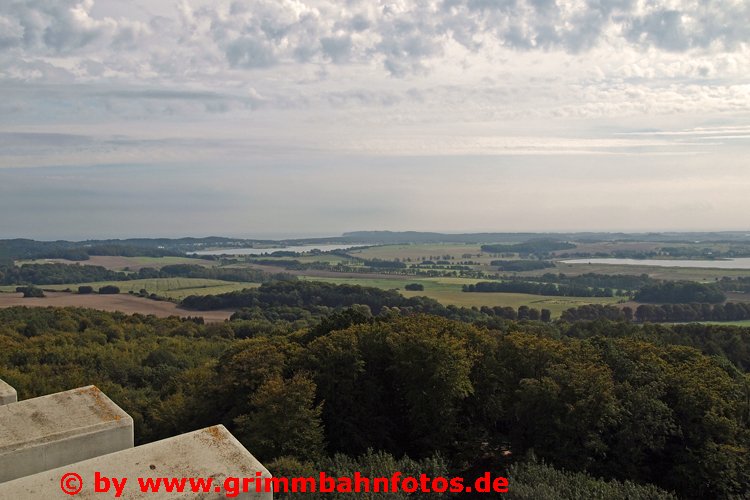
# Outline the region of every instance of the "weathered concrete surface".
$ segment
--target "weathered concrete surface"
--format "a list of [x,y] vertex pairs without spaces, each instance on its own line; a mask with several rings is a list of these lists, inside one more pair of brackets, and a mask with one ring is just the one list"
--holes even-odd
[[[127,479],[120,498],[135,499],[176,499],[197,498],[209,500],[227,498],[227,491],[234,494],[234,490],[224,490],[224,483],[227,478],[256,478],[259,471],[261,478],[271,477],[269,473],[223,426],[219,425],[119,452],[0,484],[0,498],[17,500],[34,499],[63,499],[71,498],[62,492],[61,480],[65,474],[74,473],[80,475],[82,482],[81,491],[74,497],[81,500],[111,498],[115,496],[115,490],[110,478],[117,478],[120,485],[123,478]],[[207,493],[192,493],[189,482],[184,493],[151,492],[142,492],[137,478],[213,478],[213,484]],[[251,491],[231,497],[241,499],[272,500],[272,493],[256,493],[251,482]],[[95,492],[96,472],[110,479],[110,493]],[[79,483],[74,480],[66,484],[74,490]],[[106,484],[100,480],[100,489]]]
[[94,386],[82,388],[0,406],[0,483],[102,455],[133,447],[133,419]]
[[4,381],[0,379],[0,406],[17,402],[17,394],[16,390]]

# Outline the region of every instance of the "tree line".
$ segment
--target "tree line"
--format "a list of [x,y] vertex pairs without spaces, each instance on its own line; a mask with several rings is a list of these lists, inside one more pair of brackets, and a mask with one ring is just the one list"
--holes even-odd
[[481,246],[481,251],[487,253],[493,253],[497,254],[504,253],[533,254],[540,255],[548,254],[553,251],[573,249],[576,248],[576,244],[552,239],[535,239],[523,243],[509,244],[486,244]]
[[639,289],[634,298],[637,302],[682,304],[691,303],[717,303],[724,302],[727,297],[716,285],[712,285],[690,281],[665,281],[662,282],[645,285]]
[[447,308],[435,300],[425,297],[406,298],[395,290],[383,290],[375,288],[344,284],[340,285],[322,282],[306,281],[276,281],[263,284],[257,288],[252,288],[215,295],[189,296],[183,299],[181,303],[186,309],[203,310],[236,309],[258,307],[271,307],[285,306],[302,308],[317,307],[340,308],[359,304],[368,306],[374,314],[379,314],[383,307],[417,308],[418,312],[444,312]]
[[479,282],[475,284],[462,285],[462,292],[493,293],[501,292],[510,293],[521,293],[538,295],[557,296],[588,297],[613,297],[615,292],[611,289],[592,288],[574,285],[547,283],[532,282],[528,281],[495,281],[491,282]]
[[260,270],[248,268],[214,267],[208,267],[195,264],[177,264],[164,266],[160,269],[146,267],[134,272],[113,271],[100,266],[54,263],[46,264],[26,264],[19,266],[12,265],[0,266],[0,284],[7,285],[43,285],[111,281],[127,281],[131,280],[180,277],[187,278],[199,278],[241,282],[261,282],[273,279],[283,279],[294,280],[293,276],[286,274],[271,274]]
[[728,302],[724,304],[695,303],[687,304],[639,304],[635,310],[628,306],[622,308],[612,305],[588,304],[565,310],[561,316],[561,320],[570,322],[596,320],[600,319],[659,323],[664,322],[728,321],[740,321],[750,319],[750,303],[740,303]]
[[187,252],[213,247],[227,247],[231,248],[252,246],[254,244],[275,244],[279,242],[267,240],[242,240],[218,237],[206,238],[181,238],[177,239],[161,238],[138,238],[124,239],[90,240],[76,242],[63,240],[53,241],[39,241],[28,239],[8,239],[0,240],[0,260],[20,260],[50,258],[56,258],[72,260],[88,260],[91,255],[140,256],[160,257],[165,256],[185,256]]
[[742,292],[746,293],[750,292],[750,277],[740,277],[732,278],[728,277],[724,277],[716,283],[716,286],[720,288],[721,290],[729,292]]
[[492,266],[497,266],[498,271],[513,272],[520,272],[538,270],[550,268],[554,268],[555,264],[551,261],[535,260],[494,260],[489,264]]
[[503,280],[530,281],[534,281],[548,283],[556,283],[574,286],[592,288],[608,288],[627,292],[631,293],[647,285],[655,284],[657,282],[646,274],[636,275],[613,275],[593,273],[587,273],[575,276],[562,273],[557,274],[551,273],[546,273],[540,276],[526,276],[522,277],[512,276],[504,276]]

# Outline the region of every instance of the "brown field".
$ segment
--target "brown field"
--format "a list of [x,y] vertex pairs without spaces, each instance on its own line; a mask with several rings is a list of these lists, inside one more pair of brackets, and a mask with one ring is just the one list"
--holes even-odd
[[206,322],[221,322],[228,319],[234,311],[191,311],[180,308],[172,302],[156,301],[126,294],[108,295],[100,295],[96,294],[82,295],[64,292],[45,292],[46,298],[25,298],[19,293],[0,293],[0,308],[5,308],[17,306],[38,307],[77,307],[94,309],[106,311],[115,311],[130,314],[139,313],[145,315],[154,315],[158,317],[178,316],[183,317],[203,317]]

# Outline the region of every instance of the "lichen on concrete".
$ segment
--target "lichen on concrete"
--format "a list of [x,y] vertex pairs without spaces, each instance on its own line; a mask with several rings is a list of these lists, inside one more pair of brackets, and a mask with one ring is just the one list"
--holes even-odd
[[0,406],[0,482],[9,480],[105,454],[133,447],[133,419],[93,385],[83,388],[25,400],[16,403]]
[[[226,498],[225,492],[216,490],[199,494],[141,492],[138,486],[138,478],[213,478],[215,486],[220,488],[227,477],[256,479],[257,472],[262,479],[271,477],[270,473],[223,426],[215,426],[107,455],[94,458],[78,463],[0,484],[0,498],[62,498],[60,491],[60,479],[65,473],[74,472],[82,477],[84,486],[76,499],[99,499],[103,493],[96,493],[91,485],[96,472],[111,478],[128,478],[124,497],[131,499],[153,499],[202,498],[207,500]],[[250,491],[239,494],[238,499],[272,500],[272,493]]]

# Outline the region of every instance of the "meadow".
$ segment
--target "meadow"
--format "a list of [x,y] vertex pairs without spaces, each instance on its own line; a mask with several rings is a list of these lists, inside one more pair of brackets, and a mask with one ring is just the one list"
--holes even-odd
[[606,274],[638,275],[646,274],[655,279],[678,281],[679,280],[709,282],[719,280],[723,277],[750,277],[750,270],[732,269],[691,268],[673,267],[647,266],[600,264],[593,262],[589,264],[568,264],[557,262],[557,268],[549,270],[525,272],[526,275],[540,275],[550,271],[570,275],[577,275],[589,273]]

